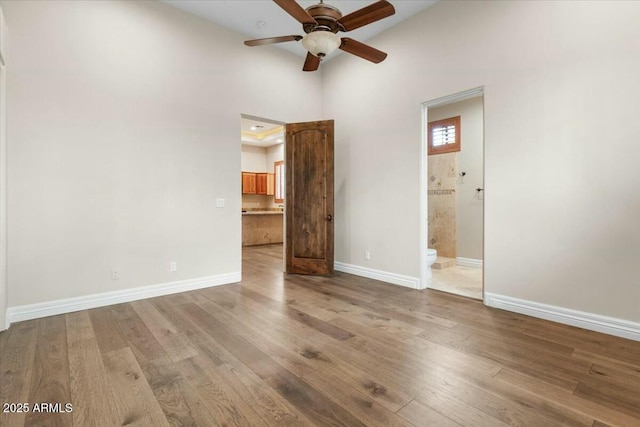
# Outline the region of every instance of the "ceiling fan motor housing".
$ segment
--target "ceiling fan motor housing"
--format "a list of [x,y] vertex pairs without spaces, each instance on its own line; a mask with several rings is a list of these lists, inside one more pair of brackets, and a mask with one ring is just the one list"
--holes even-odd
[[308,7],[306,11],[315,19],[318,24],[304,24],[303,28],[306,33],[320,30],[329,31],[335,33],[339,31],[345,31],[337,21],[342,17],[341,11],[337,8],[328,4],[320,3]]

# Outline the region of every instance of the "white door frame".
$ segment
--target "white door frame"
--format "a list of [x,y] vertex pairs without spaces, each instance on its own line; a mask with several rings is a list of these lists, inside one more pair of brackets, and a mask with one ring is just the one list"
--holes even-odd
[[[445,105],[484,95],[484,86],[479,87],[421,103],[421,129],[420,172],[420,204],[419,245],[420,288],[425,289],[429,288],[432,276],[431,270],[427,264],[426,257],[428,229],[428,199],[427,195],[428,185],[428,168],[427,155],[428,135],[426,130],[428,122],[428,109]],[[484,298],[484,279],[483,281],[483,300]],[[484,213],[483,215],[483,225],[484,223]],[[484,274],[484,265],[483,267],[483,276]]]

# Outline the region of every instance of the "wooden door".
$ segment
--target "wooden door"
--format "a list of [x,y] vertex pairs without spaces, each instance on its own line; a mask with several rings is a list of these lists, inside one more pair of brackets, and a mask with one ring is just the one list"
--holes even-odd
[[298,274],[333,275],[334,249],[333,201],[334,183],[334,121],[330,120],[286,125],[286,254],[286,272]]

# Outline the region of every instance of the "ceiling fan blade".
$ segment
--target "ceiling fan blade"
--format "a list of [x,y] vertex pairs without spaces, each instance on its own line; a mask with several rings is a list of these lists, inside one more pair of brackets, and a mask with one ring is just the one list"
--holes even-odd
[[392,4],[385,0],[381,0],[368,6],[351,13],[341,18],[337,21],[344,29],[344,31],[350,31],[361,27],[395,14],[395,9]]
[[303,71],[316,71],[318,68],[320,64],[321,60],[317,57],[311,54],[312,53],[307,53],[307,56],[303,67]]
[[288,35],[290,36],[285,36],[265,38],[260,39],[248,40],[244,42],[245,45],[250,46],[259,46],[292,41],[299,41],[304,37],[297,35]]
[[367,45],[350,38],[342,38],[342,43],[340,49],[347,52],[365,59],[375,63],[380,63],[387,57],[386,53]]
[[290,15],[294,18],[299,22],[303,24],[312,24],[317,25],[317,21],[303,8],[294,0],[272,0],[277,4]]

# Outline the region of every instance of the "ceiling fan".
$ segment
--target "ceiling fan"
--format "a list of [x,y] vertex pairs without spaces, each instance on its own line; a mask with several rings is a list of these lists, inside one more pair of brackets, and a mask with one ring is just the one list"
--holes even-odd
[[302,44],[308,52],[302,71],[316,71],[322,59],[337,49],[339,49],[375,63],[380,63],[387,57],[386,53],[347,37],[340,37],[336,34],[338,31],[347,32],[361,27],[393,15],[395,10],[392,4],[385,0],[380,0],[370,5],[344,16],[336,7],[326,4],[321,0],[319,4],[312,5],[304,9],[294,0],[272,0],[280,7],[303,25],[306,36],[294,35],[248,40],[243,43],[248,46],[258,46],[285,42],[302,40]]

